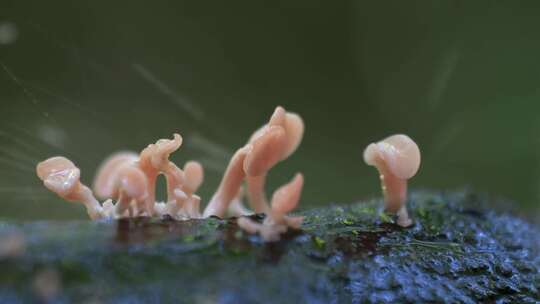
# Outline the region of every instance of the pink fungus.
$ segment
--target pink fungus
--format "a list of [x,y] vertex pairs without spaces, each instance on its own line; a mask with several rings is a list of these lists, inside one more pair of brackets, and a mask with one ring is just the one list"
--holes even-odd
[[368,165],[376,167],[379,172],[384,198],[386,212],[397,214],[398,218],[397,222],[400,226],[405,227],[410,226],[412,222],[408,215],[405,203],[407,199],[407,180],[413,177],[419,169],[421,158],[419,149],[416,143],[408,136],[399,134],[388,137],[379,142],[368,145],[364,152],[364,160]]
[[[63,157],[54,157],[38,164],[37,174],[47,188],[66,200],[81,202],[85,205],[89,214],[92,219],[168,215],[179,220],[213,216],[224,217],[227,213],[237,216],[252,214],[242,203],[244,181],[247,185],[247,191],[253,210],[258,213],[263,212],[268,215],[262,224],[252,222],[246,218],[239,219],[240,226],[248,231],[259,232],[265,240],[275,240],[290,227],[297,228],[302,224],[302,217],[290,217],[286,215],[298,205],[303,184],[303,176],[299,174],[289,183],[274,192],[270,208],[264,190],[267,172],[279,162],[287,158],[299,147],[304,131],[304,124],[299,115],[286,112],[284,108],[277,107],[267,124],[254,133],[246,145],[238,149],[231,159],[217,190],[203,212],[200,211],[201,198],[195,194],[205,178],[203,167],[196,161],[188,161],[182,169],[169,160],[171,154],[182,146],[182,137],[175,133],[172,139],[161,139],[143,149],[139,155],[133,152],[119,152],[106,159],[99,168],[94,181],[94,191],[99,199],[107,199],[101,206],[89,188],[80,183],[80,170],[69,160]],[[159,175],[164,175],[167,182],[167,202],[156,202],[156,182]]]

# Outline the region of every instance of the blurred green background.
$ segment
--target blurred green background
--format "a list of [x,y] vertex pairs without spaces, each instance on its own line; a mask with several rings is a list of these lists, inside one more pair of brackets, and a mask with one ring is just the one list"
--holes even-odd
[[277,104],[302,115],[307,126],[304,142],[295,155],[271,171],[269,191],[288,180],[297,171],[305,172],[306,180],[302,209],[333,203],[345,203],[380,195],[376,171],[362,162],[362,151],[367,144],[396,132],[407,133],[418,142],[424,158],[419,174],[411,182],[413,188],[456,189],[466,187],[515,200],[518,209],[532,218],[539,217],[540,171],[540,100],[540,2],[534,1],[172,1],[168,2],[66,1],[1,1],[0,11],[0,217],[26,219],[66,219],[87,217],[81,205],[67,204],[45,191],[32,170],[38,161],[54,155],[65,155],[81,167],[84,181],[90,184],[96,168],[108,154],[121,149],[139,150],[150,143],[180,131],[186,144],[172,159],[181,163],[194,158],[206,165],[206,181],[200,194],[207,201],[220,179],[231,153],[245,143],[250,134],[267,120]]

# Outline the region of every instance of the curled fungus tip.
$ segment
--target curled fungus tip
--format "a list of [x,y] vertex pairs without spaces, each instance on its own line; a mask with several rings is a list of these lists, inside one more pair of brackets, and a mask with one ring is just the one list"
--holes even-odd
[[158,153],[161,154],[170,154],[177,150],[181,147],[183,140],[179,133],[175,133],[173,134],[173,138],[172,140],[168,139],[161,139],[156,142],[156,145],[158,149]]
[[168,159],[170,155],[181,147],[183,140],[181,136],[177,133],[175,133],[172,140],[170,139],[161,139],[157,141],[154,145],[150,145],[149,148],[153,148],[153,152],[151,155],[151,164],[156,168],[162,168],[168,164]]

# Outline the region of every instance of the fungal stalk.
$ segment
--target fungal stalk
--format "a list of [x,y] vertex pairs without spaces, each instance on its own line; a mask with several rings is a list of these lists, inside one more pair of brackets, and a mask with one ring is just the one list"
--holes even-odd
[[[183,173],[176,165],[169,160],[170,155],[174,152],[179,149],[182,143],[182,137],[178,134],[174,134],[173,140],[161,139],[154,144],[148,145],[140,154],[138,163],[138,167],[144,172],[148,179],[148,188],[149,196],[144,207],[151,216],[155,214],[155,190],[157,178],[160,174],[164,174],[167,180],[167,185],[168,201],[174,200],[175,196],[174,193],[176,186],[181,184],[184,178]],[[163,206],[158,205],[158,209],[162,209]]]
[[379,142],[368,145],[364,152],[364,160],[366,164],[376,167],[379,172],[384,199],[384,208],[386,212],[397,215],[397,224],[403,227],[409,227],[413,221],[409,218],[406,207],[407,193],[407,181],[415,175],[419,169],[421,158],[419,149],[416,143],[408,136],[399,134],[388,137]]

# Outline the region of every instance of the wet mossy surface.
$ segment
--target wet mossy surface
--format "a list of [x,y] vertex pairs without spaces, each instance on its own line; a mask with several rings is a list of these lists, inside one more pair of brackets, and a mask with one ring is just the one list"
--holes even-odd
[[[169,219],[138,219],[102,222],[79,221],[73,222],[36,222],[28,223],[0,222],[0,237],[4,240],[10,235],[18,235],[24,242],[22,249],[9,255],[0,256],[0,303],[33,302],[45,298],[53,302],[145,303],[152,302],[201,303],[368,303],[456,302],[533,303],[540,301],[540,232],[537,227],[508,214],[489,210],[489,201],[470,193],[454,193],[416,192],[411,195],[409,210],[415,220],[414,227],[403,229],[391,223],[391,218],[379,214],[380,201],[375,200],[344,206],[336,206],[304,212],[306,219],[301,231],[291,231],[278,243],[263,243],[258,236],[247,235],[238,229],[234,220],[209,219],[180,222]],[[55,274],[45,283],[56,284],[45,291],[38,279],[44,272]]]

